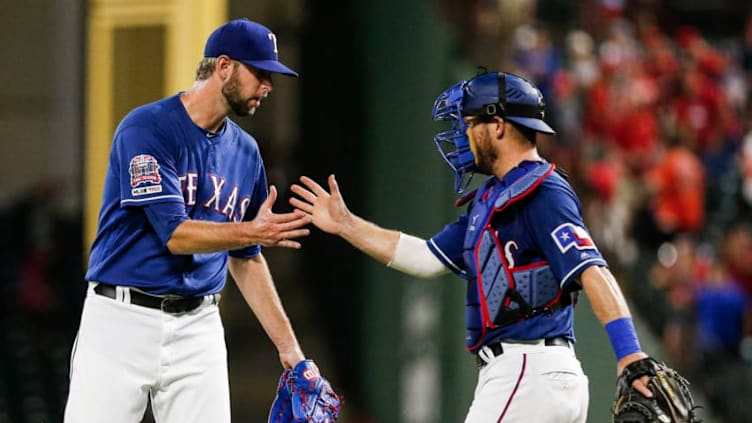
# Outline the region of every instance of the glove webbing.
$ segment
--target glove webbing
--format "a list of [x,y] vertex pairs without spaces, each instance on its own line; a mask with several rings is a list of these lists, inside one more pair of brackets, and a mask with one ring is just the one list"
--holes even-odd
[[629,386],[634,380],[645,375],[654,376],[657,374],[657,369],[658,363],[654,359],[647,357],[631,363],[625,367],[622,374]]

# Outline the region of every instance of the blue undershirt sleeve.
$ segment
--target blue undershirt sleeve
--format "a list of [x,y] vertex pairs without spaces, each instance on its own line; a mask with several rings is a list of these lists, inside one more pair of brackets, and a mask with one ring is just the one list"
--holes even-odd
[[185,206],[183,202],[167,202],[153,203],[143,207],[145,213],[149,221],[160,239],[165,246],[179,224],[189,219],[185,211]]

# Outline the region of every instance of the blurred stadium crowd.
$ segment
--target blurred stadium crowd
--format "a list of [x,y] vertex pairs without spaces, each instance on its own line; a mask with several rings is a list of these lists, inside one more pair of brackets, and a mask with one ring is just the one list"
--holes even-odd
[[[510,34],[513,46],[503,69],[534,79],[548,101],[548,119],[559,132],[554,139],[538,142],[542,153],[570,173],[570,180],[582,198],[586,221],[623,284],[623,290],[663,344],[665,360],[689,377],[705,393],[715,414],[724,421],[752,421],[752,410],[744,404],[752,392],[752,13],[736,35],[716,38],[693,25],[674,25],[667,29],[652,14],[627,14],[619,2],[602,1],[603,9],[583,28],[554,31],[544,23],[519,25]],[[66,390],[70,341],[75,335],[83,292],[82,231],[80,214],[62,213],[55,200],[55,187],[45,186],[1,211],[0,271],[4,282],[0,285],[0,325],[0,395],[0,423],[53,421],[62,408]]]
[[752,421],[752,412],[744,405],[752,390],[752,174],[752,14],[735,37],[711,38],[695,26],[682,24],[667,32],[652,13],[627,15],[617,2],[603,2],[602,19],[588,30],[572,29],[555,38],[545,25],[521,25],[511,33],[514,46],[509,59],[514,71],[536,81],[548,102],[549,118],[558,131],[557,138],[538,143],[547,157],[569,171],[571,180],[582,197],[586,221],[599,245],[621,276],[625,292],[663,344],[664,359],[683,372],[706,394],[712,408],[723,421]]

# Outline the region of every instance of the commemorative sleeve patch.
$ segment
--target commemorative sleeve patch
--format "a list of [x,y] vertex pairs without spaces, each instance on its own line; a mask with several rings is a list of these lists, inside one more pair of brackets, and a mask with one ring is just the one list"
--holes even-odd
[[[162,191],[161,183],[162,179],[159,173],[160,166],[157,161],[153,156],[146,154],[141,154],[133,157],[130,162],[129,166],[130,182],[132,188],[132,195],[136,196],[157,193]],[[138,188],[141,185],[147,186]]]
[[563,253],[567,252],[570,248],[574,247],[578,250],[592,249],[596,248],[591,238],[585,229],[571,223],[566,223],[559,226],[552,231],[551,235],[559,249]]

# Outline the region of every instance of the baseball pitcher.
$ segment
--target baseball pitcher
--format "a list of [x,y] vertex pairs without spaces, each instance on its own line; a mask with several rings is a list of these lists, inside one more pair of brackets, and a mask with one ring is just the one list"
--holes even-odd
[[231,422],[225,339],[218,304],[229,270],[241,293],[277,349],[282,366],[289,370],[306,361],[275,289],[269,269],[261,251],[261,246],[300,247],[296,238],[307,236],[310,217],[300,211],[279,214],[271,211],[276,199],[275,187],[268,188],[264,164],[255,139],[227,117],[231,112],[238,116],[250,116],[273,90],[272,74],[298,75],[278,60],[276,35],[262,24],[239,18],[217,28],[207,40],[194,85],[185,91],[133,110],[121,121],[114,134],[96,235],[92,247],[86,276],[89,286],[71,359],[69,395],[65,412],[66,423],[134,423],[142,420],[149,397],[157,423]]

